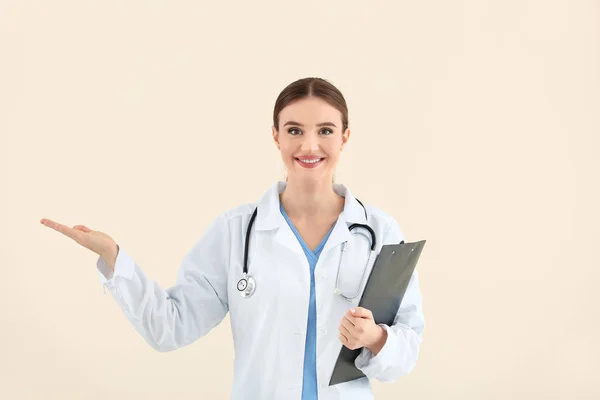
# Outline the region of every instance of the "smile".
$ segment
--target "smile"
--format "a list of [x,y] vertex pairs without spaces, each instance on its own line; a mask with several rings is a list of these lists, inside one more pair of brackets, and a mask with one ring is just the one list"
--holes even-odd
[[302,166],[306,168],[314,168],[321,164],[324,159],[325,158],[309,159],[302,159],[296,158],[295,160]]

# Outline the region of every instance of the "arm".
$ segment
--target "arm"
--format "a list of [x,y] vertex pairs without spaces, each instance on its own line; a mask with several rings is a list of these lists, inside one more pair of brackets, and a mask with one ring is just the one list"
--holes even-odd
[[122,248],[118,249],[113,272],[104,258],[100,257],[97,262],[100,280],[109,290],[126,315],[128,319],[150,346],[161,352],[174,350],[187,345],[206,334],[222,321],[228,310],[227,287],[227,272],[229,264],[229,253],[230,239],[228,222],[225,215],[220,215],[208,228],[201,238],[183,258],[178,273],[175,285],[164,290],[154,281],[147,276],[140,267]]
[[[419,285],[418,271],[414,270],[400,307],[392,325],[378,324],[386,331],[381,337],[382,346],[378,345],[374,346],[379,351],[375,351],[376,355],[364,346],[355,362],[355,366],[361,370],[368,378],[391,382],[408,373],[415,367],[423,334],[425,323],[422,307],[422,300]],[[393,222],[384,243],[398,243],[404,239],[397,222]]]

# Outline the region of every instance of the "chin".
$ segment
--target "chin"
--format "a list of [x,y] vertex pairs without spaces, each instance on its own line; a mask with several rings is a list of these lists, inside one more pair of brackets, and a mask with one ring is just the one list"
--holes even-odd
[[[295,174],[291,179],[298,180],[303,182],[312,184],[316,183],[325,182],[333,182],[333,175],[326,173],[313,173],[310,171],[301,171],[301,173]],[[288,175],[288,181],[290,178]]]

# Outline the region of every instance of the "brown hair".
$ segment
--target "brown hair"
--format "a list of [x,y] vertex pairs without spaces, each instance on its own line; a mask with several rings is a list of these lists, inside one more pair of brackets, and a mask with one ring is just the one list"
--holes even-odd
[[346,102],[341,92],[333,85],[325,79],[314,77],[308,77],[294,81],[282,90],[275,103],[273,114],[273,123],[276,131],[279,131],[279,114],[286,106],[295,101],[308,97],[319,97],[335,108],[341,113],[342,125],[342,133],[345,132],[348,126],[348,110]]

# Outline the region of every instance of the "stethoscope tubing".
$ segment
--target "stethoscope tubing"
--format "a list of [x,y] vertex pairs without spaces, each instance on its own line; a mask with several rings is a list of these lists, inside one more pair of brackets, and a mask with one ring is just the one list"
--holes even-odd
[[[254,293],[256,286],[255,282],[252,277],[248,277],[248,262],[249,244],[252,226],[257,215],[258,207],[256,207],[249,221],[245,237],[244,255],[243,264],[243,276],[238,282],[237,287],[243,297],[249,297]],[[358,293],[360,292],[366,271],[370,263],[371,258],[376,247],[376,235],[372,228],[367,224],[354,223],[348,228],[350,232],[355,228],[363,228],[369,231],[371,239],[370,256],[362,278],[361,283],[355,295],[351,296],[344,295],[338,288],[340,268],[346,243],[342,243],[342,248],[340,262],[336,276],[336,293],[340,295],[343,298],[349,301],[357,297]],[[368,220],[366,209],[362,202],[356,198],[356,199],[363,208],[365,215],[365,219]]]

